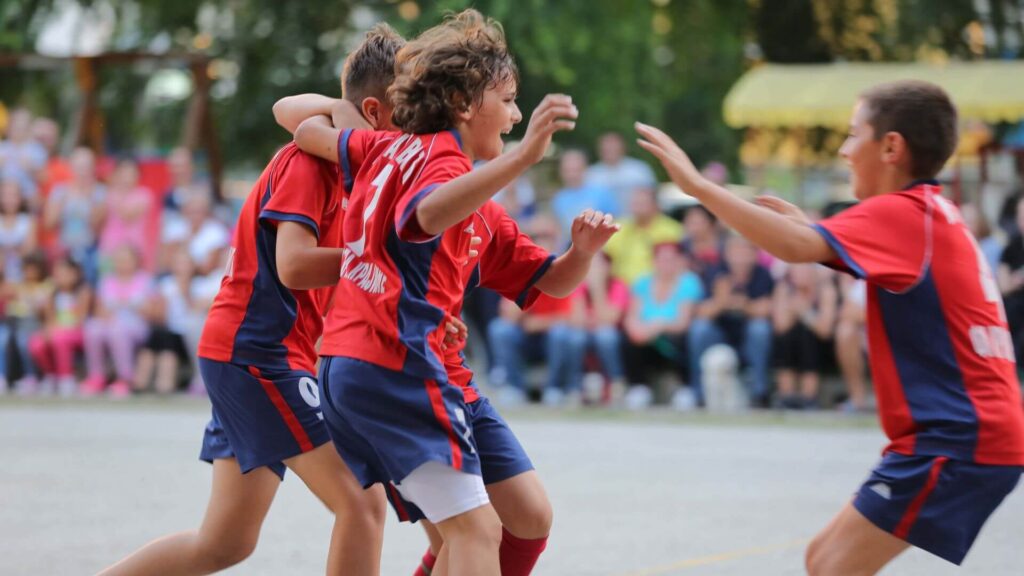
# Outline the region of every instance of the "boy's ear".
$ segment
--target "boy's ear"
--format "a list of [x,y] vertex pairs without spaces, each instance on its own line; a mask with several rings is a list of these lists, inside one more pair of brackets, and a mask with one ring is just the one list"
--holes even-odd
[[383,112],[380,100],[374,97],[365,97],[361,103],[361,111],[364,118],[371,126],[375,130],[381,129],[383,120]]
[[888,164],[899,164],[909,162],[909,149],[903,136],[897,132],[890,131],[883,136],[881,144],[883,161]]

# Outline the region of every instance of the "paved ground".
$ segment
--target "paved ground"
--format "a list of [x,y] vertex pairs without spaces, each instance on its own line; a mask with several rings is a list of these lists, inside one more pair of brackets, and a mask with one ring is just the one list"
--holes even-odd
[[[533,411],[510,414],[510,420],[538,465],[555,506],[556,522],[550,545],[535,574],[544,575],[658,576],[663,575],[802,575],[802,549],[808,539],[839,509],[875,462],[883,439],[871,419],[851,420],[834,416],[802,418],[762,415],[724,419],[666,414],[561,414]],[[90,574],[157,535],[196,525],[208,496],[209,467],[195,460],[208,407],[201,401],[111,403],[107,401],[51,404],[0,398],[0,574]],[[269,517],[258,552],[230,575],[319,574],[323,569],[330,518],[296,478],[289,476]],[[1024,490],[1017,490],[995,514],[961,570],[923,553],[912,551],[892,565],[885,575],[1016,575],[1023,574]],[[388,520],[383,569],[385,575],[409,575],[425,545],[417,529]]]

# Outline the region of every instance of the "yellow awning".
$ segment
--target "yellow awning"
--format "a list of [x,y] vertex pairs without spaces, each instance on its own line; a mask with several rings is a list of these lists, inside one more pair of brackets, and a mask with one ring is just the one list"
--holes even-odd
[[814,65],[762,65],[744,74],[731,89],[724,102],[724,120],[730,127],[802,127],[821,126],[844,129],[848,124],[852,108],[860,92],[879,83],[908,79],[917,79],[935,82],[949,92],[958,108],[961,119],[975,119],[990,123],[1019,121],[1024,119],[1024,61],[993,61],[953,62],[940,65],[920,63],[845,63]]

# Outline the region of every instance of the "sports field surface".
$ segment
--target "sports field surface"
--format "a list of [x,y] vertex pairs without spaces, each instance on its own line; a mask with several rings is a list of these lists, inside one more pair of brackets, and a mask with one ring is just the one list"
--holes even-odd
[[[808,540],[846,502],[878,459],[884,440],[873,417],[765,413],[727,418],[669,413],[559,412],[532,409],[506,414],[544,479],[555,510],[555,527],[535,575],[659,576],[664,575],[803,575],[803,550]],[[0,399],[0,568],[0,575],[89,575],[156,536],[198,525],[207,500],[211,467],[197,460],[203,428],[209,416],[209,403],[200,399],[52,402]],[[269,515],[256,554],[227,575],[322,575],[332,519],[297,478],[289,473]],[[1024,489],[1018,488],[992,517],[960,570],[916,549],[902,555],[884,575],[1024,575]],[[419,527],[398,524],[391,515],[386,530],[382,575],[409,576],[426,547]]]

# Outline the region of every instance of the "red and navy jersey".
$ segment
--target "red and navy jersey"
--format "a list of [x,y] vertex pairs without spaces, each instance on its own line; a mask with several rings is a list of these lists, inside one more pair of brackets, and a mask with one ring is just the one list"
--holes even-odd
[[991,465],[1024,465],[1024,411],[1016,373],[1014,351],[998,286],[981,252],[954,204],[942,197],[938,183],[924,181],[902,191],[879,195],[824,221],[816,227],[840,258],[831,264],[868,281],[867,323],[870,359],[882,426],[890,441],[886,451],[901,454],[939,456]]
[[315,345],[322,332],[324,307],[328,300],[329,290],[290,290],[282,284],[277,274],[276,255],[277,224],[284,221],[297,222],[307,226],[316,234],[320,246],[338,246],[340,210],[337,166],[304,153],[292,143],[281,149],[263,172],[243,206],[234,232],[229,263],[219,291],[209,312],[199,345],[199,356],[207,359],[266,368],[313,371],[316,363]]
[[420,230],[415,212],[419,202],[439,186],[472,170],[455,131],[418,135],[362,130],[344,130],[339,137],[339,160],[343,179],[352,182],[341,226],[344,243],[341,277],[325,325],[321,355],[349,357],[436,381],[447,381],[441,350],[444,319],[463,297],[464,285],[463,271],[471,237],[463,230],[473,222],[471,216],[435,238]]
[[[465,294],[478,287],[489,288],[515,303],[521,308],[528,308],[541,294],[534,285],[548,269],[554,258],[548,251],[538,246],[525,234],[521,232],[516,222],[501,205],[493,201],[489,201],[471,216],[469,226],[461,228],[461,234],[481,237],[481,244],[477,245],[478,256],[464,265]],[[471,384],[473,376],[472,371],[466,366],[462,346],[452,346],[445,351],[444,362],[450,382],[463,388],[466,403],[479,399],[478,391]],[[463,302],[460,298],[450,314],[457,317],[461,314]]]

